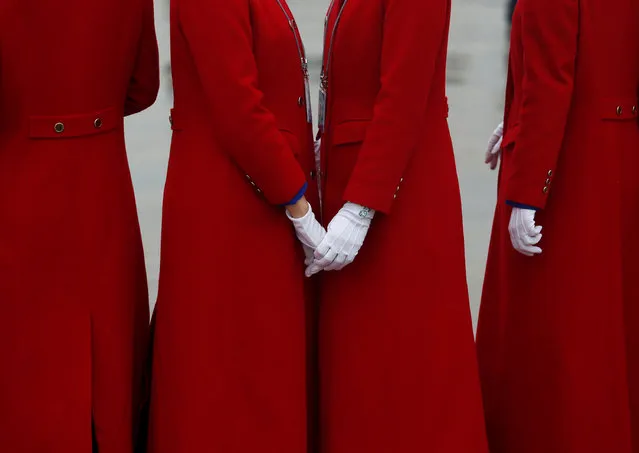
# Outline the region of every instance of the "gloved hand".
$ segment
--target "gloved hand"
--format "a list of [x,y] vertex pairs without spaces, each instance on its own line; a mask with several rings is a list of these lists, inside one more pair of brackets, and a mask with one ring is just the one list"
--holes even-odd
[[543,227],[535,225],[535,211],[530,209],[525,209],[513,207],[509,225],[509,231],[512,244],[515,250],[527,256],[539,255],[542,251],[541,247],[536,246],[540,241],[542,237],[541,231]]
[[501,147],[503,139],[503,121],[497,127],[493,133],[488,143],[488,146],[485,157],[485,163],[489,165],[491,170],[493,170],[497,167],[499,160],[501,152]]
[[375,213],[374,210],[352,203],[346,203],[329,224],[327,233],[324,239],[316,249],[314,255],[314,260],[306,270],[306,276],[309,277],[323,270],[325,271],[340,270],[354,261],[363,243]]
[[305,255],[305,265],[308,266],[313,262],[315,249],[322,241],[326,235],[326,231],[322,225],[317,220],[309,202],[307,214],[300,218],[293,218],[290,213],[286,211],[287,216],[294,226],[298,240],[302,243]]

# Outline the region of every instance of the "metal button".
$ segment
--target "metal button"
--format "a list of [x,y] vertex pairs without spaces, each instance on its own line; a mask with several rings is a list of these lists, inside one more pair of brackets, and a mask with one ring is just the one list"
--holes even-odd
[[553,171],[551,170],[549,170],[547,174],[548,174],[549,178],[550,177],[553,175]]
[[94,122],[94,127],[97,129],[101,128],[103,124],[103,120],[100,118],[96,118]]
[[298,106],[303,106],[304,102],[304,101],[303,97],[299,97],[297,103],[298,101]]
[[545,182],[546,185],[550,185],[551,183],[551,179],[547,179]]
[[544,192],[542,193],[547,193],[549,189],[546,185],[542,190]]
[[257,193],[260,194],[262,193],[262,190],[258,188],[256,188]]
[[617,116],[621,116],[623,112],[623,110],[621,106],[618,106],[616,110],[616,112]]
[[250,181],[251,181],[251,177],[247,174],[245,174],[246,179]]
[[313,169],[312,171],[311,169],[310,174],[311,179],[313,179],[313,181],[316,177],[316,173]]
[[396,192],[399,192],[400,190],[400,186],[398,186],[396,190]]
[[57,133],[61,133],[63,132],[65,128],[63,123],[59,122],[54,125],[54,131]]
[[173,121],[172,116],[169,116],[169,122],[171,126],[173,125]]
[[256,187],[256,185],[254,181],[250,181],[250,184],[254,187]]
[[396,192],[393,197],[395,199],[397,199],[398,196]]
[[400,182],[401,184],[404,180],[404,178],[400,178]]
[[633,105],[632,110],[633,115],[636,115],[637,113],[637,106],[635,105]]

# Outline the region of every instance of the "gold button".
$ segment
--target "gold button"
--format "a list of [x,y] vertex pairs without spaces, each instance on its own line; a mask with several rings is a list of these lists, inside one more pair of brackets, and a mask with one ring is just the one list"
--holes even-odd
[[550,178],[553,174],[553,171],[551,170],[549,170],[547,174]]
[[56,133],[62,133],[64,130],[64,124],[60,122],[59,122],[54,125],[54,129]]
[[316,177],[316,172],[313,170],[310,171],[310,176],[313,181]]
[[262,193],[262,190],[258,188],[256,188],[257,193],[260,194]]
[[251,181],[251,177],[247,174],[245,176],[247,180]]
[[298,100],[298,106],[301,106],[299,107],[303,106],[304,102],[304,99],[301,97],[299,97]]
[[542,191],[544,192],[542,193],[547,193],[549,189],[547,186],[545,186]]
[[547,179],[545,182],[546,185],[550,185],[551,183],[551,179]]
[[396,192],[393,197],[395,199],[397,199],[398,196]]
[[635,105],[633,105],[632,110],[633,115],[636,115],[637,113],[637,106]]
[[399,192],[400,190],[400,186],[398,186],[396,190],[396,192]]
[[256,186],[255,182],[251,181],[250,180],[250,184],[254,187],[256,187]]
[[621,106],[618,106],[616,110],[616,112],[617,116],[621,116],[623,112],[623,110]]
[[97,129],[101,128],[103,124],[103,120],[100,118],[96,118],[94,122],[94,127]]

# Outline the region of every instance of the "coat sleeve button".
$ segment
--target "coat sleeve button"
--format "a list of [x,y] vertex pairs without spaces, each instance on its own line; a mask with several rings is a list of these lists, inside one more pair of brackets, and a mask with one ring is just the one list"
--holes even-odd
[[551,183],[551,179],[549,178],[550,179],[546,179],[545,183],[546,185],[550,185]]
[[94,122],[94,126],[96,129],[100,129],[101,128],[103,124],[103,120],[100,118],[96,118]]
[[544,194],[548,192],[549,189],[548,186],[545,186],[542,190],[542,191]]
[[553,175],[553,171],[551,170],[549,170],[547,174],[549,178],[550,177]]
[[637,107],[638,106],[634,105],[632,107],[632,114],[635,115],[637,114]]
[[61,133],[63,132],[65,128],[63,123],[59,122],[54,125],[54,131],[57,133]]
[[302,107],[304,105],[304,101],[303,97],[299,97],[297,102],[299,107]]
[[617,116],[621,116],[623,113],[623,108],[621,106],[617,106],[616,112]]

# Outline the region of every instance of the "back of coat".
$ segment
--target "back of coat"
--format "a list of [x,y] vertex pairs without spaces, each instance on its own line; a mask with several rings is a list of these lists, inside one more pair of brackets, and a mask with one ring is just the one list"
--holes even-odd
[[[639,101],[639,1],[630,0],[518,0],[513,22],[499,198],[489,254],[477,335],[478,350],[491,453],[555,453],[636,452],[639,435],[639,279],[637,223],[639,219]],[[540,256],[524,257],[513,249],[508,231],[511,210],[505,200],[539,208],[534,220],[543,227]]]
[[142,397],[142,364],[148,336],[148,299],[140,233],[124,143],[123,117],[152,105],[158,90],[158,63],[152,0],[114,0],[106,2],[79,0],[1,0],[0,13],[0,370],[0,451],[10,453],[67,452],[131,453]]

